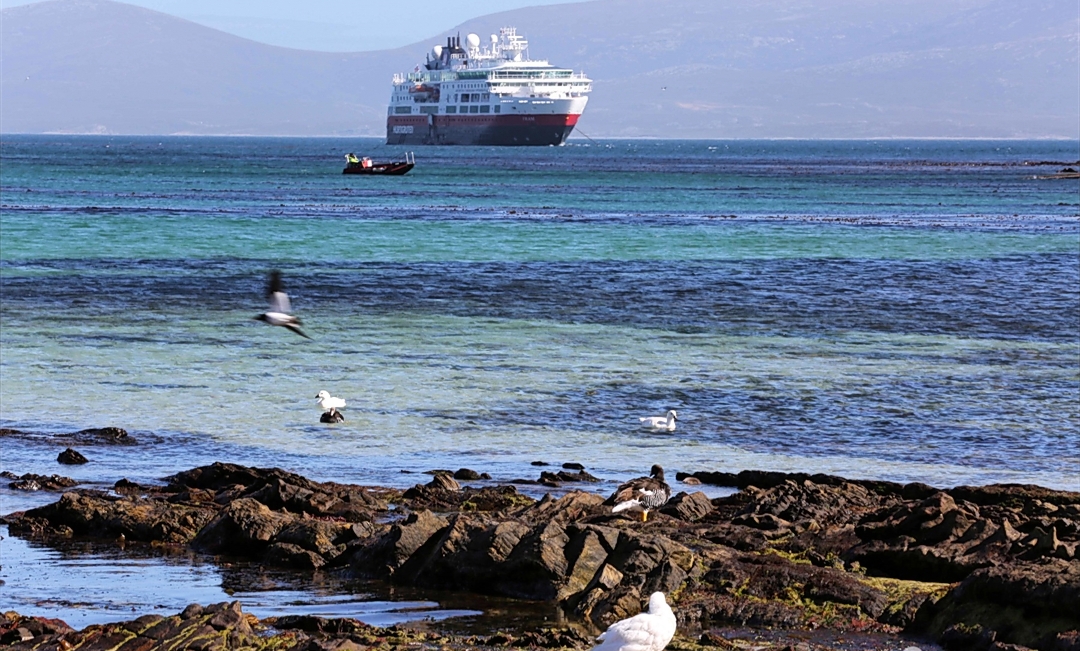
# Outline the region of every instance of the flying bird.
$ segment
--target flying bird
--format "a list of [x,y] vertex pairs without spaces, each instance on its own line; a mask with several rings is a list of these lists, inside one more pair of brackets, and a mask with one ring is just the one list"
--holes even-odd
[[669,410],[665,416],[653,417],[641,417],[639,420],[644,428],[656,431],[674,431],[676,428],[677,414],[675,410]]
[[601,643],[593,647],[592,651],[662,651],[672,639],[676,630],[676,619],[662,592],[655,592],[650,597],[648,610],[632,617],[616,622],[596,639]]
[[642,522],[646,522],[649,511],[657,509],[664,505],[671,496],[671,489],[665,481],[663,468],[659,465],[653,465],[649,477],[642,477],[631,480],[621,485],[608,501],[615,502],[611,512],[616,513],[631,509],[642,509]]
[[337,410],[346,406],[346,401],[342,398],[331,396],[329,392],[322,390],[316,396],[320,408],[332,418],[338,414]]
[[272,325],[284,327],[308,339],[312,339],[301,330],[302,321],[291,313],[291,304],[288,296],[284,291],[280,271],[274,269],[270,275],[267,293],[269,304],[268,311],[253,318]]

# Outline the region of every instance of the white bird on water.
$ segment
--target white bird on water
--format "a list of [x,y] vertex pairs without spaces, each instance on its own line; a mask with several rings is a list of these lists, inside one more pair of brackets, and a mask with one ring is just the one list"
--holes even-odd
[[620,621],[613,624],[597,638],[599,644],[593,647],[592,651],[662,651],[672,639],[676,630],[676,619],[662,592],[655,592],[650,597],[648,611]]
[[328,413],[332,416],[336,414],[337,410],[346,406],[346,401],[342,398],[331,396],[329,392],[322,390],[316,396],[318,404],[323,411]]
[[284,291],[280,271],[274,270],[270,275],[267,293],[269,304],[268,311],[253,318],[266,322],[271,325],[284,327],[308,339],[312,339],[300,329],[302,323],[299,318],[291,314],[291,304],[288,296]]
[[669,410],[665,416],[649,417],[640,417],[639,420],[644,428],[656,431],[674,431],[676,428],[677,414],[675,410]]

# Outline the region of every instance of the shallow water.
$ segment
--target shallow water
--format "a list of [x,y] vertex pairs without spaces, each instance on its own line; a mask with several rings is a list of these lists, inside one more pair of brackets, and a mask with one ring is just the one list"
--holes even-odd
[[[657,463],[675,471],[758,469],[819,472],[948,486],[1012,481],[1080,491],[1080,184],[1034,179],[1080,159],[1077,142],[974,141],[774,142],[648,141],[581,142],[561,148],[422,148],[414,172],[400,179],[343,177],[339,160],[348,150],[386,157],[401,151],[360,139],[5,137],[0,145],[3,244],[0,248],[0,425],[39,432],[39,437],[4,439],[3,470],[64,474],[108,486],[121,477],[144,482],[216,460],[285,468],[319,480],[403,486],[425,479],[402,471],[468,467],[507,479],[538,476],[532,461],[579,462],[606,482],[590,489],[602,492]],[[80,448],[92,464],[60,468],[48,434],[109,425],[127,428],[140,446]],[[257,322],[267,271],[280,267],[294,306],[314,342]],[[348,400],[345,424],[320,426],[314,395],[322,388]],[[637,417],[678,409],[680,426],[672,435],[641,432]],[[0,487],[0,510],[8,512],[37,500]]]

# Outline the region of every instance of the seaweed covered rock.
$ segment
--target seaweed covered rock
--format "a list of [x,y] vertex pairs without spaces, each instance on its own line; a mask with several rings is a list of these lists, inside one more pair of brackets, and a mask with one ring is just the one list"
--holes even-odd
[[166,617],[155,615],[146,615],[128,622],[91,626],[77,632],[65,626],[13,642],[9,648],[14,650],[77,649],[93,651],[122,648],[127,649],[201,649],[205,651],[220,651],[243,648],[265,648],[262,639],[251,627],[252,618],[241,611],[240,601],[206,606],[190,605],[177,615]]
[[239,554],[265,563],[309,570],[324,569],[402,584],[549,601],[600,626],[636,613],[653,590],[669,594],[683,624],[770,627],[824,627],[841,631],[907,630],[953,644],[1021,645],[1045,651],[1070,648],[1080,613],[1080,494],[1020,485],[938,490],[922,485],[843,481],[832,476],[740,473],[735,480],[768,484],[711,500],[700,493],[681,493],[646,523],[613,515],[602,495],[577,490],[533,500],[511,486],[460,487],[449,472],[436,472],[430,482],[405,492],[316,482],[282,470],[215,464],[173,475],[165,488],[116,483],[124,497],[93,491],[66,492],[57,503],[5,517],[15,535],[79,535],[153,542],[185,543],[209,553]]

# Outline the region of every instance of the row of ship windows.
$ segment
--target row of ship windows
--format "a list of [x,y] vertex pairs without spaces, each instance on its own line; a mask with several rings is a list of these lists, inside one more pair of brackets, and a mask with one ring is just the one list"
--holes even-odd
[[[460,100],[458,95],[454,95],[454,99],[450,100],[450,101],[466,103],[473,102],[486,102],[490,101],[490,93],[465,93],[460,95]],[[406,101],[410,99],[415,99],[407,95],[405,96],[395,96],[392,101]],[[436,95],[432,101],[438,101],[438,96]]]
[[[476,105],[470,106],[445,106],[444,114],[471,113],[501,113],[501,106]],[[439,106],[421,106],[419,112],[422,114],[439,114]],[[412,106],[397,106],[393,108],[393,114],[412,114]]]

